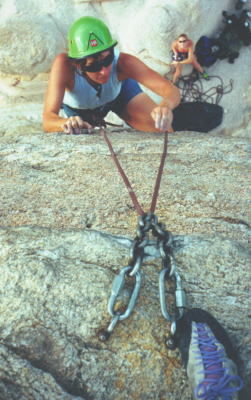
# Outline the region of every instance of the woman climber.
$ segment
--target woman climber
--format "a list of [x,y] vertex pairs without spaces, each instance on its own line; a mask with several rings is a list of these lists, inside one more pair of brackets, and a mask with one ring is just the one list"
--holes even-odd
[[175,83],[181,75],[183,66],[185,64],[192,64],[195,69],[200,73],[201,73],[203,78],[207,80],[209,79],[208,74],[204,71],[202,67],[198,62],[194,53],[194,45],[191,39],[190,40],[186,34],[181,34],[172,44],[172,57],[173,61],[171,65],[174,66],[175,69],[173,77],[172,82]]
[[[131,55],[119,51],[115,48],[117,41],[113,39],[108,28],[101,20],[88,16],[80,18],[71,25],[68,35],[68,53],[61,53],[55,59],[52,66],[45,101],[43,115],[43,127],[46,132],[54,132],[63,131],[69,134],[80,134],[82,129],[87,129],[90,133],[94,125],[99,125],[109,111],[113,111],[130,126],[138,130],[156,132],[172,130],[173,109],[178,106],[180,99],[179,91],[172,83],[150,68],[137,58]],[[158,105],[140,88],[139,83],[163,98]],[[61,107],[68,118],[64,118],[59,115]]]

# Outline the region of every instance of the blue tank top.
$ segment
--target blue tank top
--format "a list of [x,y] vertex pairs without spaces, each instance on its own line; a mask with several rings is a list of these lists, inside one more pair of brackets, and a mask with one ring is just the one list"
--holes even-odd
[[118,95],[121,89],[122,82],[118,80],[117,73],[117,64],[119,56],[119,51],[116,49],[114,52],[115,56],[113,61],[111,73],[109,79],[106,83],[101,85],[102,88],[100,96],[97,96],[97,90],[82,76],[76,72],[74,78],[75,81],[73,90],[71,91],[66,90],[63,99],[63,103],[73,108],[84,109],[94,109],[98,107],[102,106],[111,101],[115,99]]

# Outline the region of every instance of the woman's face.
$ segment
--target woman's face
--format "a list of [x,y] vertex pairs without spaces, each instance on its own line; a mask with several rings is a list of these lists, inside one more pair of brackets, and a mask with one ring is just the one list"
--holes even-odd
[[178,38],[178,42],[180,47],[182,48],[186,48],[188,45],[188,39],[184,36],[182,36]]
[[113,49],[111,50],[107,50],[102,52],[96,56],[95,57],[89,56],[91,57],[87,57],[85,65],[84,64],[83,70],[88,77],[93,81],[96,83],[102,84],[106,83],[109,79],[111,70],[112,68],[112,64],[114,57]]

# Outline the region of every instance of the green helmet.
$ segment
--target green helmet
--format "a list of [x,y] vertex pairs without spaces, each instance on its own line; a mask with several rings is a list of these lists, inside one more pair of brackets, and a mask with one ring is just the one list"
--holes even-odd
[[102,21],[96,18],[85,16],[87,17],[82,17],[73,23],[69,30],[68,35],[68,57],[76,59],[81,59],[103,51],[108,49],[116,45],[117,41],[112,39],[112,37],[108,28]]

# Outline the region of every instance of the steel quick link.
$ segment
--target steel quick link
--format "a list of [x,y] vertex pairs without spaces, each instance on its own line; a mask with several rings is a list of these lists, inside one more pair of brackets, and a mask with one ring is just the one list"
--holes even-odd
[[[177,271],[175,259],[173,253],[173,237],[171,233],[163,230],[163,232],[159,232],[159,244],[160,252],[162,259],[162,263],[163,269],[160,273],[159,278],[159,287],[160,305],[162,314],[167,321],[171,323],[170,336],[167,342],[167,346],[171,349],[175,348],[173,337],[176,331],[176,321],[182,317],[185,311],[186,305],[185,291],[183,290],[182,283],[180,276]],[[175,312],[172,316],[169,312],[167,307],[166,292],[166,284],[168,280],[170,281],[174,281],[175,285]]]
[[[162,314],[167,321],[172,323],[179,319],[183,316],[185,310],[186,304],[185,297],[185,293],[182,287],[181,279],[177,271],[170,275],[170,271],[167,267],[160,272],[159,277],[159,289],[160,303]],[[173,279],[175,282],[175,303],[178,314],[172,315],[168,312],[166,298],[166,290],[165,288],[167,280]]]
[[127,274],[131,271],[131,267],[128,266],[123,268],[120,272],[115,278],[112,285],[111,295],[108,304],[108,311],[111,316],[117,320],[117,316],[119,316],[118,320],[122,321],[130,316],[135,306],[141,285],[141,273],[138,271],[135,275],[135,281],[134,288],[131,295],[128,305],[124,313],[120,313],[114,310],[115,308],[116,302],[123,289],[124,288]]
[[115,310],[117,301],[119,296],[124,288],[126,281],[126,277],[129,277],[129,272],[133,269],[129,266],[122,268],[119,274],[114,278],[112,286],[111,293],[108,303],[108,313],[112,316],[112,320],[108,327],[106,331],[102,331],[99,336],[100,340],[104,341],[107,340],[118,322],[128,318],[131,314],[135,306],[139,293],[141,285],[142,276],[140,271],[136,272],[133,277],[135,281],[133,290],[130,297],[126,310],[122,312]]

